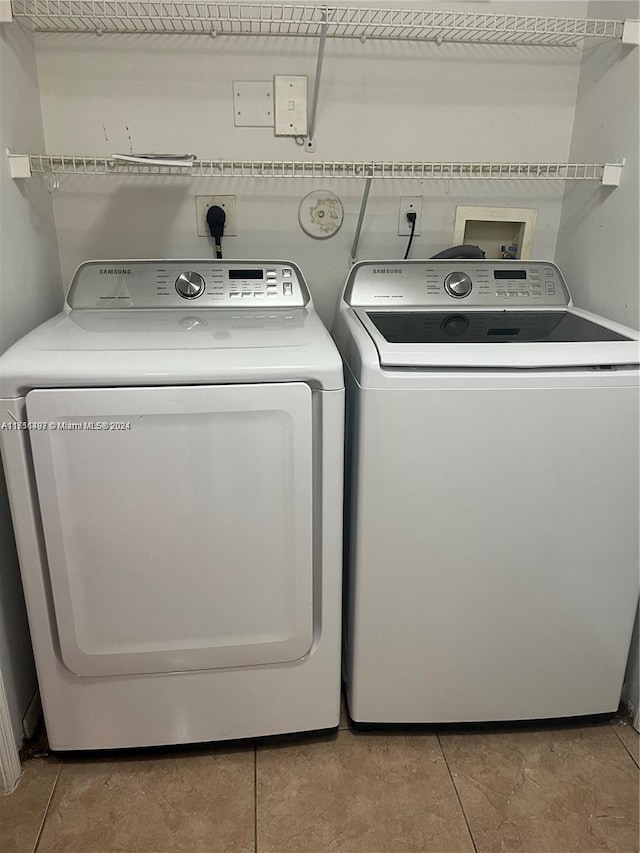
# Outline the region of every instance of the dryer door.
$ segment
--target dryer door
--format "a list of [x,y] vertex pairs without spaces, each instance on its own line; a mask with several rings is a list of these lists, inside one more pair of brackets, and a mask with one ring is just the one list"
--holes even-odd
[[30,434],[62,658],[68,669],[81,676],[115,675],[248,666],[297,660],[308,652],[313,640],[312,559],[312,393],[305,383],[185,387],[37,390],[27,394],[27,418],[45,425]]

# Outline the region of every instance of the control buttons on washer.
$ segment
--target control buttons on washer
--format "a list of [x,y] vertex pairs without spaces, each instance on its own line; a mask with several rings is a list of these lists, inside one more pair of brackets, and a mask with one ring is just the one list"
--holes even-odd
[[188,271],[178,276],[175,282],[175,287],[178,294],[185,299],[194,299],[198,297],[204,292],[205,286],[205,282],[202,276],[196,272]]
[[293,283],[290,281],[287,281],[283,282],[283,295],[288,296],[294,295],[293,294]]
[[549,268],[545,268],[544,272],[544,276],[549,277],[553,276],[553,269]]
[[292,272],[291,268],[286,267],[282,267],[282,274],[284,278],[291,278],[292,276]]
[[466,273],[460,272],[453,272],[446,276],[444,283],[445,291],[451,296],[455,298],[463,298],[469,295],[473,286],[471,278]]

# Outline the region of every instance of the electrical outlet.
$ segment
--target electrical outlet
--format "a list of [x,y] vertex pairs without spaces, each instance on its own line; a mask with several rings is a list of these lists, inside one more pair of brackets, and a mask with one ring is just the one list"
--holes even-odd
[[415,225],[414,236],[420,236],[421,230],[422,204],[423,200],[422,197],[401,197],[399,207],[398,230],[398,236],[409,236],[411,233],[411,223],[407,220],[406,215],[408,212],[413,211],[417,214]]
[[201,237],[211,237],[210,233],[206,220],[207,210],[212,206],[219,206],[225,211],[226,217],[223,237],[234,236],[238,235],[237,227],[236,208],[236,197],[232,195],[224,195],[220,196],[195,196],[196,210],[197,234]]

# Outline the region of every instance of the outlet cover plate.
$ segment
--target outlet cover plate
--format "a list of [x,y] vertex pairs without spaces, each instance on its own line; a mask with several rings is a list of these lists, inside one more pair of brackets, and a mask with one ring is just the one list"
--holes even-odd
[[233,97],[234,125],[238,127],[274,127],[273,80],[267,81],[233,81]]
[[415,225],[414,236],[420,236],[421,232],[422,204],[423,199],[420,195],[419,197],[401,197],[400,201],[398,223],[398,236],[410,236],[411,232],[411,224],[406,218],[406,213],[413,210],[417,213],[417,217]]
[[223,195],[219,196],[195,196],[197,227],[197,234],[201,237],[207,237],[212,238],[206,222],[206,216],[208,208],[216,205],[221,207],[225,211],[226,217],[223,238],[238,235],[237,227],[236,208],[236,197],[232,195]]
[[308,78],[304,76],[275,75],[274,80],[275,124],[275,136],[307,136],[307,90]]

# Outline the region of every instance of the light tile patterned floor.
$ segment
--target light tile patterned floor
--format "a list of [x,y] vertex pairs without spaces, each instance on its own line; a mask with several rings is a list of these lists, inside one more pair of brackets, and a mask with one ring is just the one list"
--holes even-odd
[[620,720],[596,725],[554,726],[392,734],[351,732],[344,712],[338,736],[292,742],[244,744],[239,748],[212,747],[139,753],[132,757],[30,758],[16,794],[0,799],[0,852],[5,853],[252,853],[500,853],[639,853],[638,800],[638,734]]

